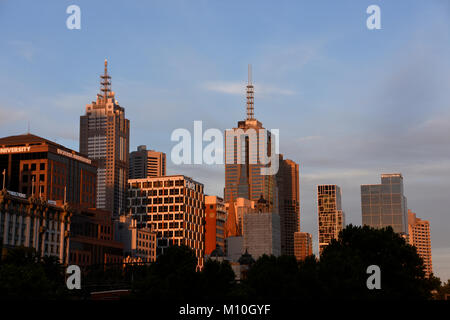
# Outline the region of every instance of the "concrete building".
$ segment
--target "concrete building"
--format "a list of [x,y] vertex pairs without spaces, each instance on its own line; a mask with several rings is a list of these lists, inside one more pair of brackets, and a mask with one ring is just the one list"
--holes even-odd
[[144,226],[152,227],[157,235],[157,255],[161,254],[165,247],[172,245],[185,245],[193,249],[198,260],[198,267],[202,269],[205,250],[205,208],[204,185],[188,177],[181,175],[174,175],[172,176],[158,177],[142,179],[132,179],[128,181],[128,204],[132,214],[137,220],[138,226]]
[[267,200],[271,211],[277,212],[278,208],[277,195],[278,197],[275,175],[265,175],[261,173],[261,168],[266,168],[269,166],[261,162],[260,155],[271,155],[275,147],[272,141],[272,135],[270,131],[264,129],[261,123],[254,116],[254,88],[251,81],[251,73],[249,69],[249,81],[247,87],[247,118],[243,121],[239,121],[237,127],[226,131],[225,138],[225,177],[224,200],[228,203],[232,199],[243,198],[256,201],[262,196]]
[[71,220],[72,212],[68,205],[57,205],[49,202],[42,198],[34,197],[26,197],[26,195],[4,189],[0,193],[0,252],[3,257],[8,250],[17,247],[22,246],[35,249],[42,256],[52,256],[57,257],[62,264],[67,264],[69,256],[69,236],[71,228]]
[[417,218],[415,213],[408,209],[408,240],[411,245],[415,246],[420,257],[423,259],[424,263],[426,276],[429,277],[433,273],[432,262],[431,244],[430,227],[429,221],[424,220]]
[[104,75],[101,76],[101,93],[97,95],[97,99],[90,104],[86,105],[86,114],[80,117],[80,152],[90,158],[95,160],[98,164],[97,196],[96,207],[102,209],[112,212],[115,217],[126,211],[126,196],[128,172],[129,148],[129,131],[130,127],[129,120],[125,118],[125,109],[121,107],[115,97],[115,93],[111,89],[111,84],[107,69],[107,62],[105,59],[105,66]]
[[205,196],[205,216],[206,214],[205,223],[205,254],[210,255],[213,250],[216,250],[217,246],[220,246],[221,250],[225,250],[225,228],[226,214],[225,205],[223,199],[217,196]]
[[0,139],[0,173],[5,173],[2,177],[8,190],[23,194],[27,198],[33,195],[44,200],[66,202],[73,208],[82,208],[95,207],[96,202],[95,195],[97,176],[97,168],[94,162],[81,154],[54,142],[32,134],[22,134],[24,135],[11,136]]
[[302,232],[295,232],[294,235],[294,253],[297,260],[298,261],[304,260],[307,257],[313,255],[312,242],[312,236],[310,233]]
[[166,176],[166,153],[160,152],[153,150],[147,150],[145,145],[137,146],[137,151],[130,152],[129,177],[131,179],[140,179],[150,177]]
[[293,161],[288,159],[283,159],[283,155],[279,154],[279,169],[276,177],[278,189],[278,197],[281,233],[281,252],[285,255],[294,255],[294,233],[300,231],[300,209],[299,186],[299,165]]
[[156,260],[156,232],[149,227],[144,226],[138,227],[136,219],[130,214],[126,215],[121,215],[115,225],[116,232],[115,233],[116,240],[124,245],[124,257],[126,262],[152,262]]
[[318,214],[318,218],[319,250],[320,255],[324,248],[330,243],[332,239],[337,239],[340,231],[345,227],[345,215],[342,209],[341,200],[341,190],[339,186],[335,185],[317,185],[317,192]]
[[111,216],[111,212],[99,209],[91,208],[93,209],[82,210],[73,214],[71,220],[71,224],[69,244],[69,264],[75,264],[82,268],[91,267],[97,267],[101,269],[108,264],[122,264],[123,260],[123,244],[114,240],[114,226]]
[[280,218],[278,214],[269,211],[270,205],[261,197],[257,204],[256,211],[244,214],[243,233],[243,248],[255,259],[257,259],[264,254],[277,256],[281,255],[280,223]]

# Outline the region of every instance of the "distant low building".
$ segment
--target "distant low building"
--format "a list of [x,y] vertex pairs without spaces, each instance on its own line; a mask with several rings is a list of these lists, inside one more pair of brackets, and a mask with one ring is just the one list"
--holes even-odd
[[140,262],[144,263],[148,262],[152,262],[156,260],[156,233],[149,227],[144,226],[140,227],[137,224],[137,220],[130,214],[120,216],[119,221],[116,222],[115,226],[116,230],[115,235],[117,241],[121,242],[124,246],[124,252],[125,262]]
[[107,264],[121,264],[123,261],[123,244],[114,240],[114,229],[110,211],[98,209],[89,209],[73,214],[70,233],[69,264],[74,264],[83,267],[81,268],[95,265],[100,266]]
[[310,233],[302,232],[295,232],[294,235],[294,253],[297,260],[298,261],[304,260],[307,257],[313,255],[312,244],[312,236]]

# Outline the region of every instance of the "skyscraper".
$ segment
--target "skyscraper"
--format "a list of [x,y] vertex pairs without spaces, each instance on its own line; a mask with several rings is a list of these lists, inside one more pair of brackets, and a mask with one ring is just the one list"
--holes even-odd
[[110,77],[107,71],[107,59],[105,63],[104,73],[101,77],[101,93],[97,94],[97,100],[86,106],[86,111],[85,115],[80,117],[80,152],[97,161],[98,165],[97,188],[97,208],[105,209],[112,212],[114,217],[125,212],[128,171],[129,143],[129,120],[125,118],[125,110],[119,104],[115,98],[115,94],[111,89]]
[[395,232],[406,235],[408,231],[407,221],[407,201],[403,191],[403,176],[399,173],[394,174],[381,174],[381,184],[365,185],[361,185],[361,197],[362,219],[362,224],[377,228],[381,228],[391,226]]
[[227,131],[225,137],[225,185],[224,194],[225,202],[229,202],[232,196],[235,199],[240,197],[256,201],[262,196],[268,201],[269,207],[278,209],[277,196],[277,191],[275,175],[265,175],[261,174],[261,169],[269,166],[261,162],[260,155],[264,154],[270,157],[272,153],[272,137],[271,132],[264,129],[261,123],[254,116],[254,89],[251,78],[251,70],[249,65],[249,78],[247,88],[247,118],[243,121],[239,121],[237,127]]
[[140,179],[150,177],[166,176],[166,153],[160,152],[153,150],[147,150],[145,145],[137,146],[137,151],[130,152],[129,163],[129,179]]
[[332,239],[337,239],[340,231],[342,230],[345,224],[345,216],[342,210],[341,199],[341,191],[339,186],[335,185],[318,185],[317,188],[318,210],[319,231],[319,253],[321,254],[324,248],[330,243]]
[[282,254],[289,255],[294,255],[294,233],[300,230],[300,215],[299,192],[299,165],[293,161],[288,159],[284,160],[283,155],[279,154],[279,170],[276,176],[276,178],[278,189],[278,199],[280,222],[281,250]]
[[425,268],[425,272],[427,277],[431,275],[432,271],[432,260],[431,247],[430,226],[429,221],[424,220],[417,218],[415,213],[408,209],[408,239],[410,244],[416,247],[418,254],[423,259]]

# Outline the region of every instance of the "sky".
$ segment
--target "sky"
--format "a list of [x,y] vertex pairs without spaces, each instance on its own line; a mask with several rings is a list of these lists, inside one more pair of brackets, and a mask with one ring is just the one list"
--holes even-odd
[[[300,164],[301,231],[312,233],[317,252],[317,215],[315,190],[318,184],[338,184],[342,191],[342,203],[347,223],[361,224],[360,185],[380,183],[381,173],[402,173],[409,208],[431,223],[433,266],[435,274],[445,280],[450,278],[450,75],[450,2],[444,0],[418,1],[351,1],[200,1],[20,1],[0,0],[0,137],[31,132],[77,150],[79,146],[79,117],[99,91],[99,78],[106,58],[116,97],[131,123],[130,151],[141,145],[168,153],[168,174],[185,174],[203,183],[207,194],[223,195],[224,167],[219,165],[174,165],[169,154],[175,144],[169,137],[176,128],[185,128],[192,132],[194,120],[203,120],[203,129],[214,128],[222,130],[235,127],[238,121],[245,119],[245,90],[248,64],[252,64],[255,89],[255,116],[266,128],[280,130],[280,153]],[[374,3],[381,8],[381,30],[368,30],[366,8]],[[81,8],[81,30],[66,28],[67,7],[74,4]]]

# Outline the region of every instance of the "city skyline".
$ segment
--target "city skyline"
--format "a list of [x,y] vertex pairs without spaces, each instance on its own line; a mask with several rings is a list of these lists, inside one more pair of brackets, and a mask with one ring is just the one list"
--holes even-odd
[[[249,4],[237,8],[237,4],[177,4],[170,10],[162,5],[148,6],[134,4],[120,10],[116,3],[105,9],[98,5],[80,2],[84,20],[80,32],[72,33],[64,27],[66,3],[46,7],[47,13],[37,4],[12,6],[10,2],[2,2],[0,9],[2,30],[13,30],[4,34],[0,64],[4,71],[0,78],[4,90],[0,94],[0,137],[25,133],[30,121],[30,132],[79,151],[77,119],[85,106],[97,92],[101,63],[106,58],[110,61],[109,72],[113,78],[112,87],[132,124],[130,151],[140,144],[170,154],[170,132],[177,127],[191,129],[194,120],[203,120],[206,127],[226,129],[245,117],[245,96],[246,64],[254,65],[255,113],[267,128],[280,128],[280,151],[300,165],[300,194],[302,231],[312,233],[317,247],[315,185],[331,183],[341,186],[347,223],[361,224],[360,185],[374,182],[381,173],[402,172],[408,206],[422,218],[430,221],[435,273],[445,279],[450,278],[450,254],[447,232],[450,222],[447,195],[450,186],[446,174],[450,173],[448,132],[450,126],[448,78],[450,67],[445,58],[450,51],[448,44],[449,7],[441,0],[429,4],[380,2],[383,12],[383,29],[377,34],[365,29],[365,9],[370,1],[351,7],[348,2],[323,5],[301,4],[291,8],[262,3],[263,10]],[[223,167],[175,166],[168,160],[168,174],[178,173],[193,177],[205,185],[206,194],[222,195],[224,176]],[[215,22],[207,14],[216,17],[219,13],[237,22],[251,10],[255,10],[251,39],[246,42],[238,34],[249,22],[239,22],[234,26],[222,17]],[[125,16],[126,25],[105,24],[104,19],[117,17],[117,11]],[[209,22],[220,40],[210,41],[210,34],[200,30]],[[98,42],[103,45],[81,52],[77,49]],[[269,28],[264,25],[285,16],[285,21]],[[181,20],[170,27],[169,12]],[[42,14],[30,19],[34,7]],[[112,50],[116,39],[121,43],[117,50]],[[146,26],[144,34],[137,31],[142,24]],[[183,24],[189,27],[178,35]],[[18,21],[12,21],[12,16],[22,16]],[[130,23],[136,14],[139,22]],[[104,17],[96,15],[106,10]],[[156,20],[154,11],[161,15]],[[346,37],[337,37],[341,31]],[[41,26],[33,30],[33,24]]]

